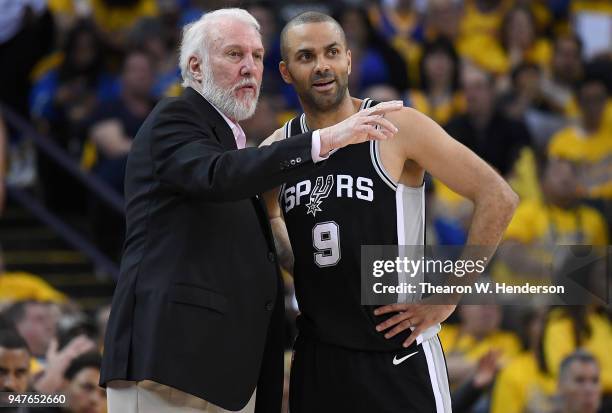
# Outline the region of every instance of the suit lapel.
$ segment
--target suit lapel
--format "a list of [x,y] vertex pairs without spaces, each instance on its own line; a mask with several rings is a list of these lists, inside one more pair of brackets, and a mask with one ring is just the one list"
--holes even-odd
[[202,116],[202,120],[210,124],[217,139],[226,150],[236,150],[237,147],[235,139],[230,127],[225,120],[215,108],[206,99],[193,89],[190,87],[186,87],[182,96],[194,104]]
[[[209,123],[222,146],[227,150],[236,150],[237,147],[235,139],[230,127],[225,120],[213,106],[197,92],[188,86],[183,92],[183,96],[197,107],[202,117],[202,120]],[[268,219],[267,210],[264,204],[259,196],[250,197],[250,199],[260,221],[266,237],[272,249],[274,247],[274,243]]]

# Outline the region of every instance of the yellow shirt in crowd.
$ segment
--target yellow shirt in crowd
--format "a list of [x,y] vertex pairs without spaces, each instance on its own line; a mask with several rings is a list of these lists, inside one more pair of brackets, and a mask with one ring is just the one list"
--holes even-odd
[[466,104],[464,96],[460,93],[456,93],[450,97],[448,101],[442,103],[434,107],[423,92],[419,90],[413,89],[408,92],[408,98],[412,106],[417,110],[431,118],[441,125],[445,125],[452,117],[465,111]]
[[456,46],[460,55],[468,58],[484,68],[499,73],[503,73],[504,71],[497,61],[492,61],[489,51],[491,45],[495,45],[497,41],[504,16],[512,5],[512,1],[503,0],[497,8],[489,12],[485,13],[481,12],[476,6],[474,0],[467,0],[464,5],[464,13],[460,23],[460,34]]
[[[608,245],[608,234],[607,227],[604,217],[595,209],[585,205],[579,205],[572,209],[563,209],[550,205],[546,205],[541,199],[528,199],[520,203],[504,235],[504,239],[516,241],[527,247],[523,252],[547,267],[551,266],[555,253],[555,246],[580,244],[595,245]],[[507,262],[496,260],[492,266],[492,276],[498,282],[503,282],[514,285],[522,284],[526,281],[531,283],[544,285],[550,282],[549,274],[528,277],[524,274],[520,274],[511,269]]]
[[[606,245],[608,241],[607,225],[602,215],[595,209],[585,205],[580,205],[570,210],[544,204],[542,200],[531,199],[520,203],[505,233],[505,239],[514,240],[530,245],[547,243],[553,241],[557,245],[579,243],[594,245]],[[551,239],[555,235],[557,239]]]
[[[552,312],[544,332],[543,341],[543,346],[546,363],[553,376],[557,377],[561,361],[567,356],[577,349],[574,331],[571,319],[561,310],[557,309]],[[590,311],[586,318],[591,331],[591,336],[583,339],[581,348],[592,354],[598,361],[601,373],[601,381],[604,392],[608,394],[612,393],[612,353],[610,345],[612,341],[612,325],[607,317],[594,311]]]
[[155,0],[141,0],[132,6],[128,7],[109,7],[101,0],[91,0],[92,13],[95,23],[101,28],[109,32],[128,30],[132,28],[138,20],[144,17],[155,17],[158,13],[157,4]]
[[499,28],[501,27],[505,14],[511,9],[513,1],[507,0],[502,0],[496,9],[485,13],[481,12],[477,7],[474,0],[465,0],[464,14],[461,20],[460,31],[462,39],[474,36],[486,36],[497,37]]
[[520,341],[514,333],[502,331],[496,331],[483,338],[479,339],[467,334],[461,334],[459,326],[445,324],[439,335],[444,350],[447,355],[453,354],[462,354],[465,359],[475,362],[492,350],[496,350],[501,351],[502,363],[509,360],[514,356],[519,353],[521,346]]
[[[507,52],[496,38],[488,36],[471,36],[459,42],[458,49],[460,54],[468,58],[480,67],[499,75],[508,73],[512,68]],[[552,56],[552,47],[549,41],[545,39],[538,39],[524,52],[523,61],[545,67],[549,66]]]
[[556,391],[556,381],[551,375],[543,373],[538,366],[537,360],[533,352],[527,351],[516,356],[500,371],[496,378],[491,398],[490,413],[523,413],[527,411],[548,411],[551,402],[550,398]]
[[576,126],[567,127],[553,136],[549,144],[548,153],[550,157],[564,159],[572,162],[576,166],[578,179],[585,196],[593,198],[612,198],[612,130],[605,125],[594,134],[587,134],[580,128]]

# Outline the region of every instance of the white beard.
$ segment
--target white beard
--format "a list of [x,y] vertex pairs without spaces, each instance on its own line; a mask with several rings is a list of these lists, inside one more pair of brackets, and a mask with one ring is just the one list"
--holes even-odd
[[[237,122],[250,118],[255,112],[257,105],[260,89],[255,80],[251,78],[242,80],[231,89],[225,89],[219,86],[213,78],[212,72],[208,71],[209,76],[204,76],[202,84],[202,95],[212,104],[227,117]],[[255,95],[245,103],[236,97],[235,93],[241,86],[250,85],[255,86]]]

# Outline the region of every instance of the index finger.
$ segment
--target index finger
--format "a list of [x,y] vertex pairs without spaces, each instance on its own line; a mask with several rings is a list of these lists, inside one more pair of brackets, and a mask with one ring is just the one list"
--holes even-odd
[[375,114],[383,115],[392,112],[397,111],[403,108],[403,102],[400,100],[396,100],[394,101],[384,102],[377,105],[371,108],[369,108],[367,114],[370,115],[377,115]]
[[374,314],[376,315],[380,315],[395,312],[406,311],[410,309],[411,309],[412,305],[410,304],[405,304],[395,303],[397,304],[392,304],[383,306],[376,309],[375,308]]

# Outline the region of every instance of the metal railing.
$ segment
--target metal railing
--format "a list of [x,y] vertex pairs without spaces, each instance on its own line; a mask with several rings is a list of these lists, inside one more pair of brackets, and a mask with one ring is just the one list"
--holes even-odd
[[[41,134],[28,122],[6,105],[0,101],[0,113],[7,124],[32,141],[40,152],[44,153],[52,162],[78,180],[92,193],[99,197],[112,211],[124,216],[124,199],[99,178],[82,170],[77,162],[51,139]],[[118,266],[102,252],[91,242],[81,235],[54,213],[46,208],[40,201],[26,190],[16,185],[7,185],[7,192],[9,196],[25,208],[37,218],[51,228],[65,241],[72,247],[78,250],[91,259],[95,266],[102,269],[117,279],[119,274]]]

